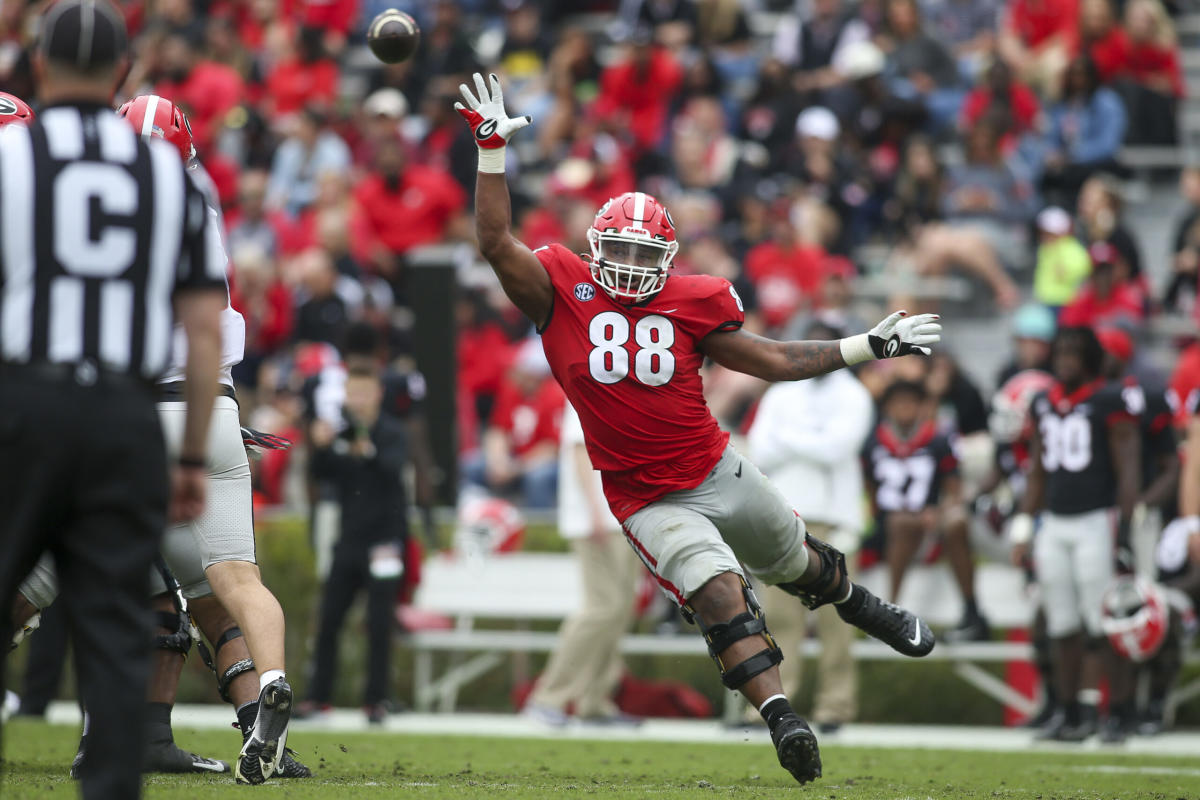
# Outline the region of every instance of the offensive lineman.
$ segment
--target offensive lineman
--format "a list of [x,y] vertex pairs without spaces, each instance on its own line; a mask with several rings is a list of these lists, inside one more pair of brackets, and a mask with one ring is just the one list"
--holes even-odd
[[805,532],[804,523],[756,467],[734,451],[704,402],[698,369],[706,356],[729,368],[771,381],[803,379],[872,359],[924,353],[941,338],[937,316],[894,313],[868,333],[836,341],[778,342],[742,332],[742,303],[728,281],[707,275],[667,277],[678,246],[670,214],[652,197],[636,191],[612,199],[601,208],[588,235],[592,257],[579,257],[557,243],[533,252],[512,235],[504,166],[507,138],[532,120],[507,117],[497,76],[489,84],[476,72],[476,93],[460,85],[465,104],[454,105],[470,126],[480,151],[476,187],[476,224],[480,251],[495,271],[509,299],[537,325],[552,371],[580,416],[591,461],[602,474],[606,498],[632,546],[663,589],[700,628],[727,687],[740,690],[767,720],[780,763],[802,784],[822,775],[817,739],[782,693],[778,669],[782,654],[767,631],[761,608],[743,577],[742,564],[765,584],[779,586],[812,608],[833,602],[841,617],[908,656],[923,657],[935,646],[929,627],[911,613],[884,602],[847,579],[843,554]]
[[[209,444],[209,470],[211,502],[204,514],[191,524],[172,526],[161,543],[165,560],[178,577],[190,613],[213,646],[219,693],[235,706],[244,741],[235,772],[239,783],[261,783],[270,777],[311,777],[311,771],[292,756],[285,743],[292,696],[282,674],[283,623],[278,603],[261,582],[254,560],[249,469],[243,443],[230,370],[242,357],[245,325],[239,313],[227,305],[221,316],[222,341],[220,391],[215,405]],[[175,612],[164,578],[156,572],[152,576],[155,612],[159,621],[154,676],[150,685],[146,769],[158,771],[228,771],[224,763],[179,750],[171,735],[170,710],[191,638],[186,619]],[[208,195],[213,235],[220,236],[224,228],[208,178],[196,160],[189,123],[183,113],[167,99],[151,95],[132,99],[117,112],[145,137],[157,136],[174,144]],[[177,439],[182,392],[179,356],[186,351],[186,342],[177,328],[171,365],[159,384],[159,412],[169,444]],[[33,614],[50,604],[57,594],[56,579],[48,559],[43,559],[21,586],[16,605]],[[257,670],[249,645],[227,607],[239,604],[243,616],[259,617],[267,655],[260,663],[278,663],[279,670]],[[79,753],[86,748],[87,722]],[[279,618],[274,632],[268,629],[276,614]],[[210,581],[221,587],[217,595]]]

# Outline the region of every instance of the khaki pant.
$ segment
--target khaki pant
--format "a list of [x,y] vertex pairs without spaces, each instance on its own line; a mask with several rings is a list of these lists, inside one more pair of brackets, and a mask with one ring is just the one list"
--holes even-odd
[[[850,650],[856,630],[840,618],[832,604],[827,604],[815,611],[817,632],[822,648],[817,663],[817,689],[811,719],[817,723],[845,723],[856,718],[858,684],[857,667]],[[758,593],[764,608],[768,629],[785,654],[779,669],[784,695],[796,699],[800,690],[804,661],[800,651],[807,634],[807,617],[811,612],[795,597],[776,589],[768,588]],[[832,528],[825,523],[806,521],[807,530],[816,538],[827,542]],[[747,718],[759,719],[755,709],[748,709]],[[853,554],[847,553],[848,562]]]
[[572,547],[579,561],[582,580],[583,602],[579,611],[563,623],[556,648],[529,698],[528,704],[560,710],[572,704],[578,717],[603,717],[615,714],[617,709],[611,698],[621,678],[623,667],[619,641],[631,624],[638,575],[638,560],[621,534],[615,532],[598,541],[591,537],[572,541]]

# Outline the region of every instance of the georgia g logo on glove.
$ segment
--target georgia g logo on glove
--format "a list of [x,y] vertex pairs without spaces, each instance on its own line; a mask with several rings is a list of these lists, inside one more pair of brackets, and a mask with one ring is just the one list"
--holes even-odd
[[924,314],[908,317],[906,311],[895,311],[867,333],[841,339],[841,353],[846,364],[851,365],[874,359],[893,358],[912,354],[931,355],[929,346],[940,341],[941,326],[938,322],[940,316],[933,314]]
[[505,110],[500,82],[496,74],[489,74],[490,90],[481,73],[475,73],[473,77],[477,93],[472,93],[466,84],[460,84],[459,89],[466,104],[455,103],[454,108],[468,122],[480,151],[503,149],[513,133],[531,123],[531,117],[525,116],[510,119]]

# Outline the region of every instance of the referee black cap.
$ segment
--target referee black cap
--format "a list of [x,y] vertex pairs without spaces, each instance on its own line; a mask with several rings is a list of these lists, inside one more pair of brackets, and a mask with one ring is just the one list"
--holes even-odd
[[107,0],[56,0],[45,13],[41,27],[40,50],[48,60],[69,65],[82,72],[109,67],[126,56],[128,39],[124,18]]

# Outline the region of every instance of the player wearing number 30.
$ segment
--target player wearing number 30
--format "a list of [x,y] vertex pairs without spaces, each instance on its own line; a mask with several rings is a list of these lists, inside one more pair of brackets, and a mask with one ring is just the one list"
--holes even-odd
[[941,333],[936,316],[894,313],[869,332],[837,341],[777,342],[742,331],[742,302],[727,280],[709,276],[669,276],[678,245],[671,216],[656,199],[640,192],[622,194],[601,207],[588,234],[592,254],[582,257],[557,244],[532,252],[511,234],[510,203],[504,172],[506,140],[532,120],[505,114],[499,79],[474,75],[475,90],[460,86],[465,103],[455,107],[470,125],[480,151],[475,200],[478,243],[513,303],[537,325],[551,369],[580,417],[591,462],[602,473],[605,494],[630,543],[665,592],[699,625],[726,686],[741,690],[767,719],[781,764],[803,783],[821,775],[816,739],[782,694],[777,666],[783,656],[768,632],[759,604],[745,582],[742,565],[765,584],[779,586],[812,608],[834,602],[841,617],[909,656],[925,656],[935,644],[928,627],[909,612],[881,601],[847,579],[842,553],[806,534],[804,523],[756,467],[734,451],[705,404],[698,369],[706,356],[729,368],[772,381],[809,378],[867,360],[928,352]]

